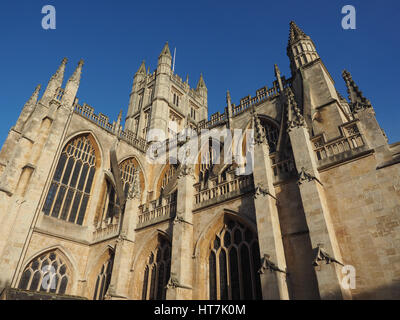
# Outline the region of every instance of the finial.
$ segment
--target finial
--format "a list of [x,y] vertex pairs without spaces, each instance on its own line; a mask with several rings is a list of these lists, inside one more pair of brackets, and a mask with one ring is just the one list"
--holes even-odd
[[118,117],[118,121],[117,119],[118,123],[121,123],[122,119],[123,110],[121,109],[119,114]]
[[200,77],[200,78],[197,85],[197,90],[201,88],[206,88],[206,86],[203,78],[203,74],[201,72]]
[[231,99],[230,92],[231,91],[227,90],[226,97],[226,101],[228,105],[229,108],[231,101]]
[[143,60],[136,74],[146,74],[145,60]]
[[84,64],[84,60],[82,58],[78,63],[78,65],[73,74],[68,81],[69,82],[74,81],[72,82],[77,82],[79,84],[81,76],[82,70],[82,68]]
[[310,37],[305,34],[297,25],[294,21],[291,21],[290,24],[289,42],[289,46],[291,45],[298,40],[303,39],[310,39]]
[[371,108],[372,106],[370,101],[365,97],[364,97],[363,93],[356,84],[351,75],[346,69],[342,73],[343,78],[346,84],[348,93],[349,95],[349,100],[351,101],[352,105],[352,112],[356,112],[361,109]]
[[274,65],[275,74],[277,77],[280,76],[281,73],[279,68],[277,64]]
[[56,72],[52,77],[51,80],[57,79],[62,82],[62,81],[64,74],[65,68],[68,61],[69,60],[65,57],[64,57],[61,62],[61,63]]
[[41,84],[38,84],[35,89],[32,95],[28,101],[27,101],[26,105],[31,105],[36,104],[36,103],[38,99],[39,93],[41,89]]
[[161,52],[160,56],[165,55],[166,55],[172,58],[169,47],[168,42],[167,40]]

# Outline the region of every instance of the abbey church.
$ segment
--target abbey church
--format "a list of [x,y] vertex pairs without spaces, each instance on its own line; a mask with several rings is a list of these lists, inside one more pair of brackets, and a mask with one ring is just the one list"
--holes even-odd
[[[400,299],[400,143],[390,144],[374,113],[383,111],[384,106],[373,107],[367,97],[356,84],[357,75],[343,70],[348,99],[339,93],[311,38],[291,21],[287,51],[291,74],[284,77],[276,64],[271,70],[271,83],[234,104],[228,91],[225,108],[209,117],[206,82],[201,74],[196,89],[172,71],[172,57],[167,43],[161,51],[156,69],[150,73],[143,62],[134,76],[127,111],[109,115],[118,120],[113,121],[77,97],[84,62],[80,61],[71,77],[63,85],[67,59],[63,60],[45,88],[37,87],[22,109],[0,152],[0,300],[54,300],[77,299],[102,300],[238,300]],[[239,174],[241,163],[216,163],[211,139],[199,145],[198,163],[188,164],[179,161],[163,163],[148,161],[149,132],[156,128],[165,133],[167,151],[174,149],[170,139],[189,128],[198,134],[205,129],[249,130],[254,132],[251,173]],[[243,138],[243,157],[248,146]]]

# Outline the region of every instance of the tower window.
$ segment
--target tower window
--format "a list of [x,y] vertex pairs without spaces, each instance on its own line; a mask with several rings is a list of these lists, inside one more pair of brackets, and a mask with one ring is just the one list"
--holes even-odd
[[70,141],[64,149],[60,157],[43,209],[44,214],[56,218],[76,224],[82,225],[84,220],[85,215],[89,200],[91,190],[96,169],[96,157],[93,145],[88,136],[81,136],[71,141]]
[[175,93],[173,93],[173,104],[178,107],[179,107],[179,102],[180,98],[179,95],[178,95]]

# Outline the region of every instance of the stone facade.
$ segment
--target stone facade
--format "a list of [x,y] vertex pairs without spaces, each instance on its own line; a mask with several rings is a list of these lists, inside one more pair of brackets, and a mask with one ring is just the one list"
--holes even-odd
[[[24,106],[16,124],[12,127],[0,153],[0,290],[7,299],[139,299],[400,299],[400,143],[390,144],[376,120],[373,107],[356,85],[349,72],[342,72],[350,95],[348,100],[339,94],[310,37],[292,21],[287,51],[292,73],[290,78],[284,78],[276,65],[274,85],[257,90],[256,97],[244,97],[238,105],[232,104],[229,92],[224,113],[215,113],[208,121],[207,88],[202,75],[195,90],[171,70],[171,55],[167,43],[163,48],[155,71],[150,73],[143,62],[135,75],[124,129],[122,125],[122,111],[114,123],[87,104],[80,104],[76,96],[83,66],[82,60],[63,89],[62,85],[67,59],[63,60],[41,97],[39,85]],[[152,138],[164,139],[189,128],[199,132],[203,129],[254,129],[253,174],[237,175],[238,164],[213,164],[209,140],[198,148],[210,161],[192,166],[185,163],[157,164],[148,161],[147,154],[150,144],[147,134],[154,128],[162,129],[166,135]],[[354,266],[356,287],[347,287],[343,266]],[[169,126],[172,119],[178,126]]]

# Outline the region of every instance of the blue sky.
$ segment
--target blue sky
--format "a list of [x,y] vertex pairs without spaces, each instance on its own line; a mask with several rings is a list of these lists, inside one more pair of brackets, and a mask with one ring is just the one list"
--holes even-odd
[[[286,52],[290,20],[294,20],[315,42],[320,55],[335,81],[340,92],[347,97],[341,73],[344,68],[348,69],[364,94],[373,104],[379,121],[389,137],[391,143],[400,141],[399,123],[395,119],[400,119],[399,90],[400,63],[399,58],[400,43],[399,38],[400,2],[395,0],[375,1],[290,1],[286,0],[274,1],[214,1],[140,1],[117,0],[113,1],[71,0],[67,1],[53,0],[2,0],[0,6],[0,31],[2,47],[0,51],[0,144],[4,141],[10,128],[14,125],[23,105],[40,82],[44,87],[64,56],[69,59],[66,78],[71,75],[79,59],[83,58],[85,62],[79,95],[80,102],[85,102],[114,120],[122,108],[126,113],[133,76],[144,58],[151,70],[156,68],[157,58],[165,42],[169,42],[171,49],[177,48],[176,71],[183,79],[188,73],[190,86],[195,86],[202,71],[209,93],[209,115],[224,108],[226,89],[230,90],[233,102],[237,104],[242,97],[255,94],[256,90],[266,85],[271,86],[274,79],[273,66],[276,62],[285,76],[290,77],[289,64]],[[341,26],[341,8],[347,4],[353,4],[357,11],[357,30],[343,30]],[[54,5],[57,13],[56,30],[44,30],[41,26],[41,8],[47,4]]]

